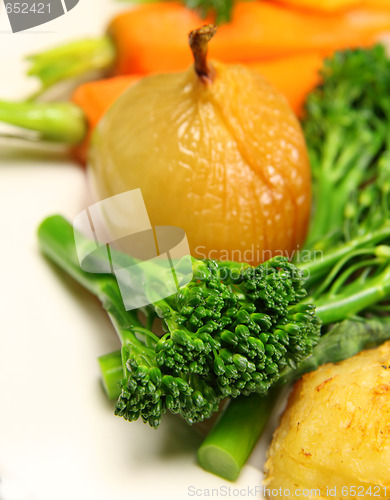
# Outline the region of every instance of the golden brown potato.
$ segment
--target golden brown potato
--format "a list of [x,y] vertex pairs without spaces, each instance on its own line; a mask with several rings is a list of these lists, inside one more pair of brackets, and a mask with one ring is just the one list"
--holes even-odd
[[268,452],[268,459],[265,465],[265,493],[268,498],[288,498],[299,497],[313,499],[329,498],[338,499],[361,498],[390,499],[390,341],[375,349],[363,352],[338,364],[326,364],[314,372],[307,374],[295,385]]

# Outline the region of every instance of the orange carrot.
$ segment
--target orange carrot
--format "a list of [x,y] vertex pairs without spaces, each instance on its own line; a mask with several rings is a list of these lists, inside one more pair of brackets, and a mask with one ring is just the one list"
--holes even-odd
[[119,96],[133,84],[141,78],[137,75],[120,76],[102,80],[88,82],[81,85],[76,89],[72,96],[72,101],[82,109],[88,125],[88,131],[84,141],[80,144],[73,148],[74,155],[79,162],[85,163],[87,156],[88,148],[93,130],[96,126],[103,115],[109,108],[119,97]]
[[[232,22],[219,27],[218,36],[210,45],[210,57],[226,62],[247,62],[285,56],[305,52],[327,52],[350,47],[371,45],[379,33],[390,30],[390,10],[366,8],[352,9],[342,13],[325,15],[304,10],[292,9],[264,0],[257,2],[238,2],[234,8]],[[183,70],[191,64],[191,55],[187,45],[188,32],[209,20],[202,20],[194,12],[175,2],[163,2],[143,5],[119,15],[112,21],[109,31],[117,51],[116,74],[146,73]]]
[[300,117],[302,116],[304,102],[307,95],[320,81],[320,70],[323,64],[324,58],[319,54],[301,54],[269,61],[248,64],[250,67],[264,76],[267,80],[273,86],[286,97],[293,111]]
[[353,8],[382,9],[386,10],[390,8],[390,0],[276,0],[282,4],[294,8],[301,8],[326,13],[330,13],[344,11]]
[[364,0],[280,0],[280,3],[290,7],[296,8],[301,8],[328,13],[331,12],[337,12],[364,5],[370,7]]
[[[310,52],[328,54],[336,50],[373,45],[381,33],[390,31],[390,0],[361,0],[364,5],[335,13],[327,13],[301,8],[291,8],[274,0],[242,1],[237,0],[232,13],[232,21],[219,27],[217,36],[210,45],[210,57],[225,62],[250,62]],[[117,15],[110,24],[106,35],[101,38],[77,41],[30,57],[29,74],[39,78],[44,90],[60,81],[92,70],[105,68],[117,75],[158,73],[185,70],[193,61],[187,42],[188,33],[212,19],[201,19],[197,13],[180,3],[170,1],[143,4]],[[316,0],[296,0],[313,4]],[[321,0],[326,3],[332,0]]]
[[94,128],[102,116],[126,89],[131,85],[140,79],[140,75],[132,75],[128,76],[121,76],[100,80],[88,82],[80,85],[75,91],[72,96],[72,101],[82,108],[90,128]]
[[385,9],[390,9],[390,0],[365,0],[364,3],[365,6],[369,8],[378,9],[382,9],[387,10]]

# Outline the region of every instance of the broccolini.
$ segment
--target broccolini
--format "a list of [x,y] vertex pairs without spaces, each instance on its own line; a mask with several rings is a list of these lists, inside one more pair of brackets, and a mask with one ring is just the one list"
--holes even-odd
[[[156,428],[166,410],[179,414],[190,423],[201,421],[211,416],[218,408],[220,401],[230,396],[248,395],[253,392],[265,394],[278,377],[281,370],[287,366],[293,366],[311,353],[320,335],[320,323],[313,304],[302,302],[306,294],[303,274],[283,257],[276,257],[256,267],[229,262],[200,261],[193,259],[193,280],[175,295],[155,303],[147,314],[160,316],[169,332],[160,338],[138,321],[136,311],[126,311],[115,277],[111,275],[89,274],[80,268],[76,253],[72,226],[59,215],[44,220],[39,230],[39,238],[43,252],[92,292],[99,297],[110,316],[122,342],[123,379],[121,383],[122,390],[114,412],[128,420],[141,419]],[[157,280],[158,265],[150,268]]]

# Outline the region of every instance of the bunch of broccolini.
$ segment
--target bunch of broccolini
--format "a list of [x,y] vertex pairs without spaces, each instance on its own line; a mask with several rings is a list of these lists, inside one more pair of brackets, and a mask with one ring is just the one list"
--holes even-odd
[[[298,268],[282,257],[276,257],[256,267],[229,262],[200,261],[193,259],[193,280],[175,294],[150,306],[148,314],[157,315],[163,320],[167,333],[160,338],[149,329],[140,324],[134,311],[126,311],[114,276],[90,274],[80,269],[76,253],[72,226],[61,217],[55,216],[44,220],[38,232],[43,252],[99,297],[110,315],[122,341],[122,356],[124,375],[121,382],[121,390],[115,412],[128,420],[142,419],[157,428],[166,410],[177,413],[191,423],[202,421],[216,412],[222,399],[255,393],[265,394],[286,366],[294,366],[311,353],[319,338],[320,322],[311,303],[302,302],[307,293],[303,287],[304,278]],[[158,281],[159,265],[151,264],[154,282]],[[163,281],[165,269],[161,270]]]

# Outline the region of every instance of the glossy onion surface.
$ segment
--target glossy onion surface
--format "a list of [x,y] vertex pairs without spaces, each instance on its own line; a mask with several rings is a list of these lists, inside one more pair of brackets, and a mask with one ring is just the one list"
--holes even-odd
[[304,241],[310,212],[310,171],[306,148],[300,125],[283,97],[267,84],[263,78],[244,67],[212,62],[213,80],[204,82],[199,78],[191,66],[187,72],[150,76],[131,87],[111,108],[97,127],[90,151],[89,170],[95,196],[99,200],[136,188],[141,189],[152,225],[175,225],[186,231],[193,256],[245,261],[253,264],[265,260],[276,253],[290,254]]

